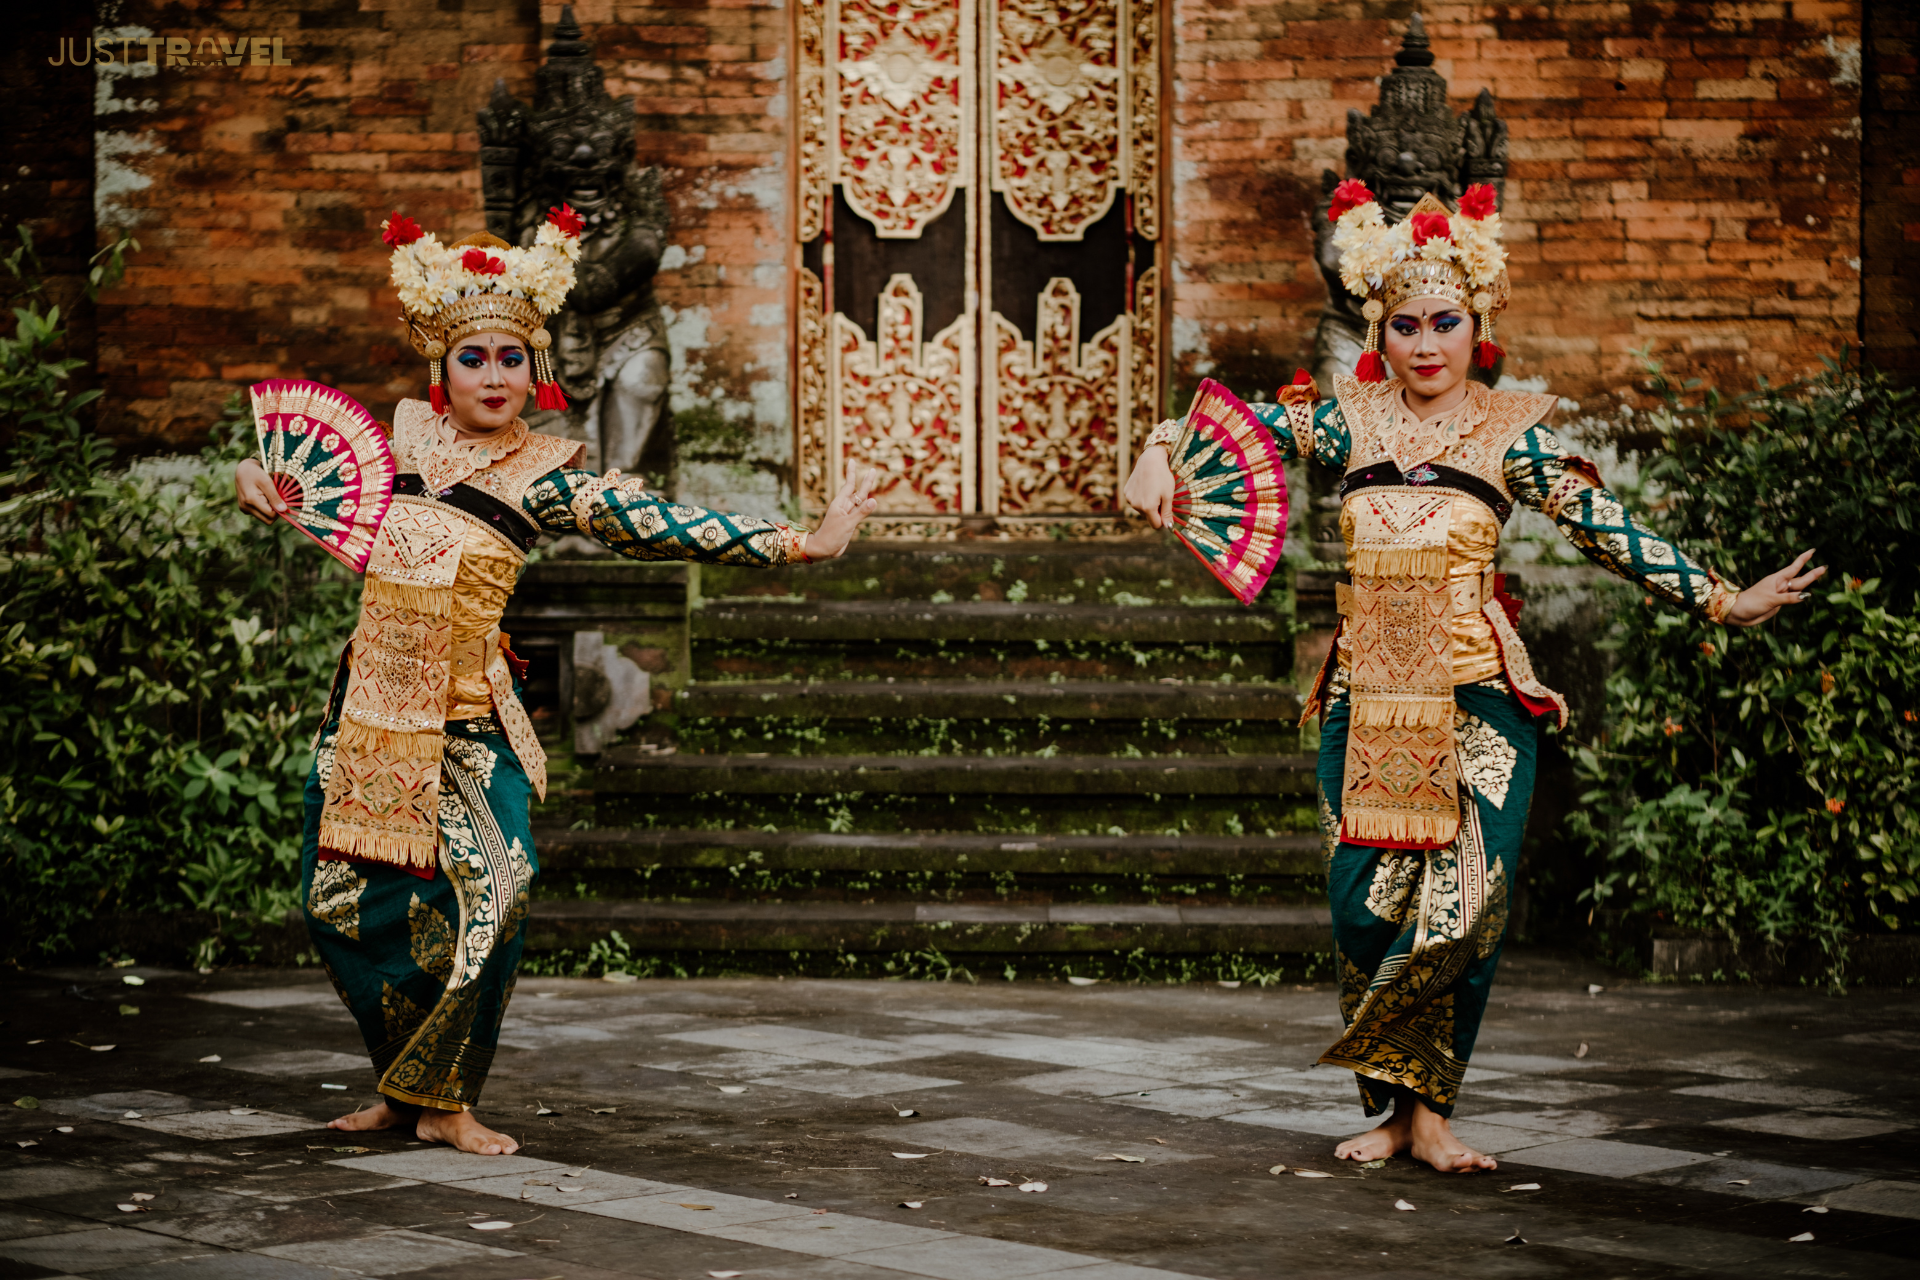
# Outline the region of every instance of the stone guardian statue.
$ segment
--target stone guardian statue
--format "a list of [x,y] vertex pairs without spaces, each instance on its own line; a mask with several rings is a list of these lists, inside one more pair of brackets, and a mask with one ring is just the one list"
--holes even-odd
[[634,471],[661,419],[668,387],[669,355],[663,319],[651,287],[670,230],[658,167],[637,167],[633,99],[612,100],[569,6],[563,8],[546,63],[536,71],[535,102],[530,109],[497,80],[488,106],[478,112],[482,187],[488,231],[512,243],[530,245],[549,207],[567,202],[585,219],[577,282],[565,308],[548,322],[557,375],[572,404],[562,419],[530,424],[587,441],[590,469]]

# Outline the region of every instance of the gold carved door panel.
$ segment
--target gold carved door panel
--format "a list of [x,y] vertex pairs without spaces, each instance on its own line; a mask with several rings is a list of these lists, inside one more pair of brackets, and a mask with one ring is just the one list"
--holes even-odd
[[965,517],[992,517],[1004,531],[1085,520],[1090,531],[1117,514],[1119,483],[1159,404],[1160,0],[797,0],[797,478],[804,507],[823,509],[848,459],[882,467],[880,531],[912,536],[952,534]]

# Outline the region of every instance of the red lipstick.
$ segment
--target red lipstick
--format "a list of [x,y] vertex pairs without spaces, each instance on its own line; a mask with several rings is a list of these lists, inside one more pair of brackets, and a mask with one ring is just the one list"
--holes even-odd
[[481,403],[487,407],[493,409],[497,409],[503,406],[506,402],[505,397],[501,396],[484,397]]
[[1445,365],[1421,365],[1413,367],[1415,372],[1423,377],[1433,377],[1444,370]]

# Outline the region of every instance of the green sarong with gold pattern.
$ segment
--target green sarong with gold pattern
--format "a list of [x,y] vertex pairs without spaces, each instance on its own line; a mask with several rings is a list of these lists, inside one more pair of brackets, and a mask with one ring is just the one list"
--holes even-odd
[[431,878],[392,863],[322,859],[317,837],[338,727],[337,717],[327,724],[306,789],[306,831],[302,856],[303,900],[311,934],[329,976],[360,1027],[385,1097],[401,1104],[460,1111],[475,1106],[489,1071],[520,960],[531,887],[538,870],[529,827],[530,782],[496,721],[487,716],[447,722],[438,805],[439,847]]
[[1455,736],[1461,783],[1459,833],[1451,843],[1438,849],[1396,849],[1354,844],[1337,839],[1351,707],[1345,687],[1328,690],[1317,769],[1345,1034],[1319,1061],[1355,1070],[1367,1115],[1388,1111],[1400,1094],[1414,1094],[1441,1116],[1451,1116],[1486,1006],[1506,928],[1512,879],[1517,867],[1535,775],[1539,731],[1535,719],[1501,680],[1456,687]]

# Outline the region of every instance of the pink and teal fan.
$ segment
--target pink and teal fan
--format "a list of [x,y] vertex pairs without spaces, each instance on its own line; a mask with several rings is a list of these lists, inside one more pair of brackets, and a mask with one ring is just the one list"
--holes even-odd
[[1272,433],[1243,402],[1214,380],[1201,382],[1182,429],[1168,453],[1176,482],[1173,529],[1185,544],[1243,604],[1252,604],[1281,561],[1289,510],[1284,458]]
[[275,380],[254,384],[250,389],[264,466],[277,492],[290,509],[282,517],[356,573],[365,571],[378,529],[391,503],[396,470],[385,432],[366,409],[346,394],[315,382]]

